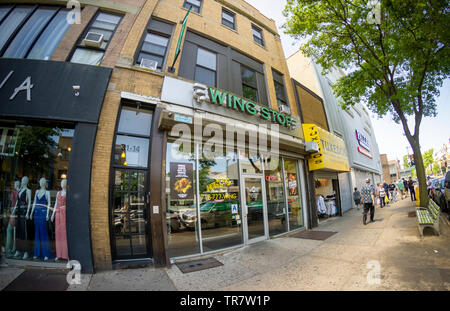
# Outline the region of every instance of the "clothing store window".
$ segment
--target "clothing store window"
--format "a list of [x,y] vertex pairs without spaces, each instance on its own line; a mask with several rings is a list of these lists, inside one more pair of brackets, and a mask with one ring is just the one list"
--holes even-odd
[[199,231],[197,218],[196,181],[196,154],[194,144],[188,141],[181,142],[177,140],[170,138],[167,143],[166,154],[166,190],[165,194],[166,198],[168,243],[168,251],[169,257],[175,257],[195,254],[200,253],[199,236]]
[[286,217],[285,190],[282,172],[282,165],[281,158],[276,157],[272,157],[264,160],[264,167],[266,190],[266,197],[269,227],[269,233],[271,236],[283,233],[288,230],[287,224],[288,224]]
[[315,179],[315,187],[317,208],[317,212],[319,219],[323,218],[327,218],[337,216],[339,212],[336,197],[336,193],[333,186],[333,179],[324,177],[319,177]]
[[226,154],[212,154],[208,148],[204,148],[199,159],[199,178],[200,204],[200,213],[203,251],[205,252],[243,244],[242,225],[242,216],[240,203],[239,188],[238,156],[236,152],[230,152]]
[[285,187],[287,194],[289,221],[289,229],[291,231],[304,226],[303,213],[302,203],[300,195],[299,180],[297,164],[297,160],[288,159],[284,158]]
[[22,259],[26,264],[27,260],[61,261],[68,260],[68,250],[66,230],[66,209],[66,198],[69,157],[63,157],[62,150],[71,150],[74,130],[69,128],[29,126],[22,124],[0,121],[0,162],[1,174],[0,211],[1,219],[0,224],[1,246],[7,258]]

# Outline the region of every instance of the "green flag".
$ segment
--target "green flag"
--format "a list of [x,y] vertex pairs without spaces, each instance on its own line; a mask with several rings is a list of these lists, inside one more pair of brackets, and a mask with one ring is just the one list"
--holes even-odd
[[182,27],[178,41],[175,53],[175,57],[173,63],[171,67],[169,67],[169,72],[174,72],[174,68],[173,67],[180,53],[181,49],[181,45],[185,30],[188,16],[192,8],[192,5],[189,9],[182,22]]

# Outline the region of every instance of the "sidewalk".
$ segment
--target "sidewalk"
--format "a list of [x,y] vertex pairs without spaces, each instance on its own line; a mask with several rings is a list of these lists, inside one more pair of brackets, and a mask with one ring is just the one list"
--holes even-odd
[[[381,209],[377,207],[375,213],[375,222],[363,226],[362,219],[362,211],[351,210],[342,217],[321,224],[315,231],[333,231],[338,233],[323,241],[286,237],[274,239],[247,246],[215,256],[224,266],[183,274],[175,264],[170,269],[156,268],[117,270],[82,276],[82,285],[70,285],[66,290],[181,290],[185,291],[198,290],[202,291],[219,290],[247,291],[254,290],[428,290],[450,290],[450,227],[447,221],[441,216],[440,237],[426,231],[424,238],[420,238],[416,217],[408,217],[408,212],[415,208],[408,198]],[[0,281],[7,275],[13,280],[19,269],[5,267],[0,270]],[[375,270],[379,267],[379,279]]]

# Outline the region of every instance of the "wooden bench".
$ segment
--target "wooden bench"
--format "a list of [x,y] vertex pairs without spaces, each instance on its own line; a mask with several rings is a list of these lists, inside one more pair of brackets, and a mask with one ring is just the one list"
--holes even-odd
[[416,213],[418,221],[418,225],[419,231],[423,238],[423,232],[426,227],[432,227],[439,237],[439,226],[440,208],[430,197],[427,209],[420,207],[416,209]]

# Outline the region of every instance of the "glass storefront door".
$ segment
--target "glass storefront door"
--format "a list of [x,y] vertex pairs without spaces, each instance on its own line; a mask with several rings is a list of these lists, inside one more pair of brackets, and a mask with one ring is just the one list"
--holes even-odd
[[244,191],[243,195],[244,205],[243,218],[246,223],[247,243],[266,238],[266,211],[264,195],[263,196],[264,189],[261,177],[244,177]]
[[117,126],[113,151],[111,202],[110,212],[111,232],[111,243],[113,260],[148,258],[152,257],[150,216],[149,204],[150,200],[149,181],[149,149],[151,145],[151,126],[153,118],[153,113],[150,107],[142,105],[138,108],[133,104],[122,104],[119,121]]

